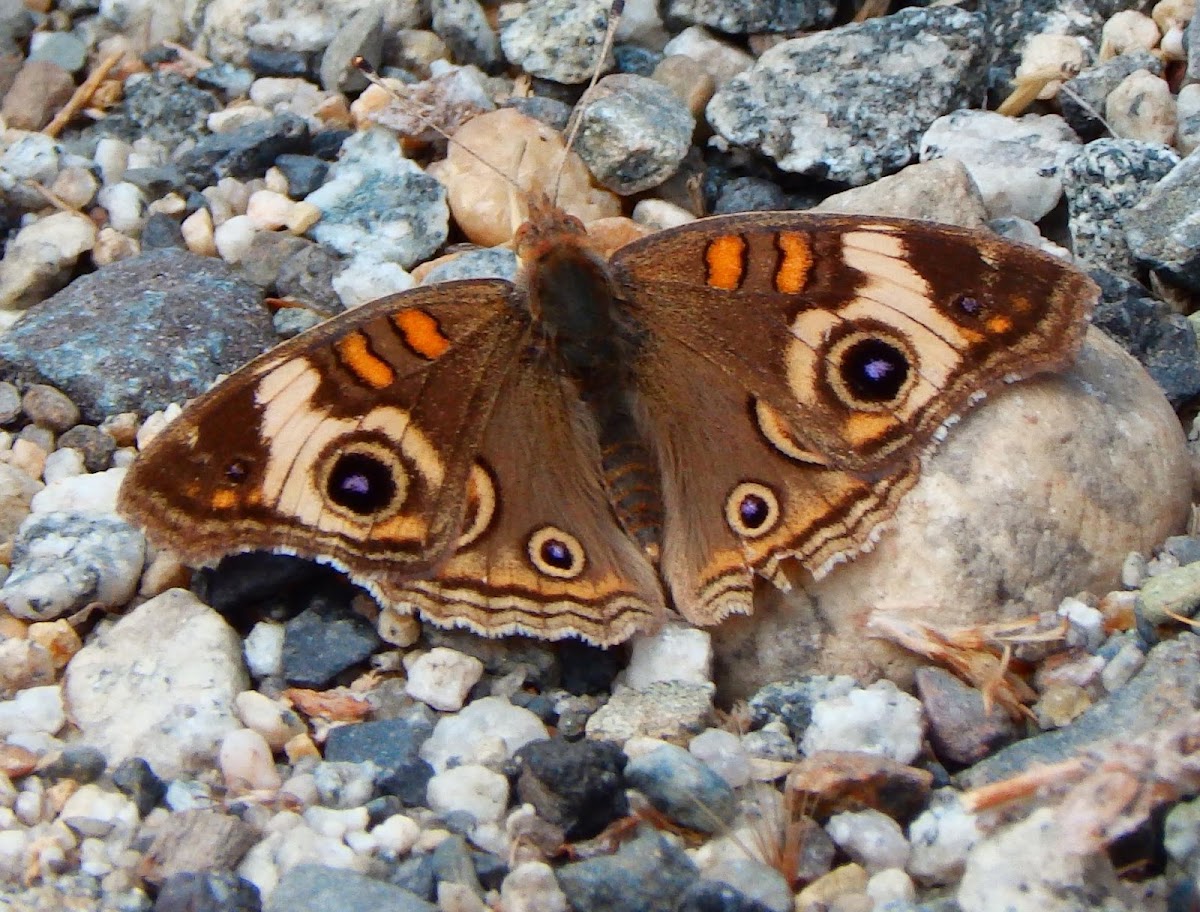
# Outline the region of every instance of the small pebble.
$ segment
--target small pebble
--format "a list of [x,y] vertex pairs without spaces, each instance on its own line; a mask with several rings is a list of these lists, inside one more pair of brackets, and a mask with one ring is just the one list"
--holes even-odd
[[438,773],[429,781],[427,794],[430,809],[443,814],[459,811],[467,813],[478,823],[497,822],[502,818],[508,803],[509,787],[507,778],[485,767],[469,764]]
[[67,395],[55,388],[44,384],[33,384],[26,390],[21,402],[22,409],[28,418],[36,424],[57,433],[65,431],[78,423],[80,419],[80,410]]
[[877,811],[868,809],[860,812],[848,812],[835,815],[826,823],[826,830],[835,843],[856,862],[860,864],[869,872],[876,872],[891,868],[904,869],[909,859],[910,846],[899,825],[891,818]]
[[440,711],[457,711],[463,707],[467,694],[482,677],[483,665],[478,659],[445,647],[437,647],[407,663],[408,678],[406,693]]

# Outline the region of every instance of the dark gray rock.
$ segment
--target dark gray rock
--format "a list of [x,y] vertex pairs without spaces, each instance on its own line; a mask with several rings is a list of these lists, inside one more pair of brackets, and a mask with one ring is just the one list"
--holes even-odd
[[1178,156],[1168,147],[1133,140],[1101,139],[1089,143],[1067,160],[1062,170],[1074,255],[1085,264],[1100,267],[1134,281],[1140,278],[1126,235],[1126,220],[1133,208],[1147,197],[1152,187],[1166,176],[1178,162]]
[[333,279],[344,263],[336,254],[319,245],[310,242],[291,251],[279,264],[274,284],[277,296],[296,299],[327,315],[335,314],[343,309],[343,305],[332,284]]
[[37,23],[31,10],[20,0],[0,0],[0,55],[16,55],[24,53],[23,43],[33,31]]
[[325,602],[319,602],[285,624],[283,662],[285,679],[295,686],[320,688],[328,685],[339,673],[369,658],[380,642],[374,627],[363,617],[342,606]]
[[677,912],[773,912],[770,907],[748,897],[742,892],[727,884],[719,881],[705,879],[694,882],[684,894],[677,907]]
[[434,772],[432,767],[418,755],[420,747],[432,732],[432,722],[415,716],[409,718],[372,721],[337,727],[330,732],[325,748],[325,758],[330,761],[371,762],[381,769],[376,781],[376,787],[408,806],[422,805],[425,801],[427,784]]
[[178,220],[164,213],[152,213],[148,218],[143,228],[141,239],[143,250],[148,250],[168,248],[185,248],[186,246]]
[[622,770],[627,759],[618,746],[612,742],[589,740],[570,742],[558,737],[548,740],[533,741],[521,748],[513,758],[518,771],[516,788],[519,801],[533,805],[542,819],[563,828],[567,837],[573,840],[586,839],[596,835],[614,820],[629,813]]
[[1130,740],[1153,731],[1166,730],[1200,708],[1200,637],[1184,632],[1177,639],[1162,643],[1150,651],[1142,668],[1125,686],[1090,708],[1065,727],[1044,733],[1009,746],[954,777],[961,788],[973,788],[1014,776],[1037,764],[1053,764],[1105,743]]
[[655,832],[647,830],[623,846],[614,854],[565,865],[556,872],[559,884],[573,909],[591,912],[675,912],[683,895],[698,878],[697,868],[683,851]]
[[0,382],[0,425],[8,424],[16,419],[21,413],[21,394],[14,384],[6,382]]
[[265,912],[372,912],[438,912],[438,907],[405,889],[352,871],[311,864],[294,866],[285,873],[264,907]]
[[1200,537],[1189,535],[1170,536],[1163,542],[1163,550],[1176,558],[1182,567],[1200,561]]
[[895,14],[783,42],[762,54],[753,67],[730,80],[716,92],[707,109],[708,122],[729,142],[750,148],[774,160],[782,170],[853,185],[867,184],[912,162],[923,134],[936,118],[982,98],[986,55],[985,17],[952,6],[927,9],[907,9]]
[[145,414],[204,392],[220,374],[230,373],[272,345],[275,339],[269,316],[255,287],[240,279],[221,260],[197,256],[181,249],[149,251],[110,265],[78,279],[52,297],[33,307],[0,340],[0,375],[53,385],[68,395],[91,423],[125,410]]
[[916,689],[929,725],[929,739],[939,760],[958,765],[971,765],[1019,737],[1023,730],[994,702],[989,713],[985,708],[983,694],[978,690],[968,686],[943,669],[930,666],[917,669],[915,676]]
[[99,749],[86,745],[73,745],[66,748],[55,758],[39,769],[38,775],[46,781],[55,781],[69,779],[81,784],[93,783],[102,776],[107,766],[106,756]]
[[1155,298],[1142,286],[1102,269],[1094,269],[1089,272],[1101,289],[1103,297],[1093,313],[1092,322],[1114,339],[1140,362],[1160,386],[1173,406],[1178,407],[1200,395],[1200,346],[1192,323]]
[[322,87],[328,91],[360,91],[367,86],[367,79],[353,64],[354,59],[361,56],[371,67],[378,67],[381,61],[383,16],[379,7],[367,6],[348,17],[327,45],[321,59],[319,76]]
[[311,60],[310,55],[297,51],[272,49],[254,46],[247,53],[246,64],[256,77],[307,78],[311,72]]
[[472,854],[461,834],[442,840],[432,854],[433,869],[436,883],[451,883],[465,886],[482,899],[484,893],[475,869]]
[[306,121],[301,117],[285,112],[265,120],[251,122],[229,132],[207,136],[177,158],[176,164],[192,187],[201,189],[214,184],[224,177],[243,179],[262,177],[278,156],[285,153],[306,153],[309,148],[309,129]]
[[258,888],[252,883],[228,871],[180,872],[169,876],[160,886],[152,912],[260,912],[262,906]]
[[125,171],[121,179],[138,187],[151,199],[156,199],[172,192],[186,192],[187,187],[184,175],[178,168],[172,165],[155,167],[130,168]]
[[728,783],[697,758],[682,748],[672,745],[664,745],[629,762],[624,772],[627,782],[645,794],[655,807],[674,822],[701,832],[717,832],[730,823],[736,810],[736,798]]
[[58,448],[69,447],[79,450],[83,456],[85,466],[89,472],[98,472],[107,469],[117,445],[113,437],[106,432],[94,426],[80,424],[69,429],[59,436],[57,443]]
[[436,901],[436,873],[432,853],[407,858],[395,866],[389,875],[388,882],[425,900]]
[[256,75],[249,69],[226,62],[221,62],[196,73],[194,81],[197,86],[220,91],[229,100],[247,95]]
[[1158,274],[1167,281],[1193,294],[1200,292],[1200,148],[1179,162],[1170,172],[1152,187],[1146,197],[1126,215],[1124,223],[1129,246],[1139,265]]
[[144,818],[163,798],[167,789],[166,783],[156,775],[147,761],[139,757],[133,757],[121,762],[112,774],[113,784],[124,794],[133,801],[137,808],[140,816]]
[[287,180],[289,196],[295,199],[301,198],[314,191],[324,183],[329,167],[328,163],[313,155],[287,154],[279,155],[274,163]]
[[667,16],[691,24],[705,25],[718,31],[733,34],[744,34],[760,32],[776,32],[811,31],[827,28],[833,19],[837,5],[831,0],[667,0],[665,11]]
[[722,185],[713,209],[713,214],[720,214],[751,211],[776,211],[790,208],[786,194],[778,185],[766,179],[749,176],[733,178]]

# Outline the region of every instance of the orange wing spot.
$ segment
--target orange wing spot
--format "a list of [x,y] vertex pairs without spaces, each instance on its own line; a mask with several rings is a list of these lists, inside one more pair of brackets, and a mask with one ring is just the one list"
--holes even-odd
[[997,335],[1004,334],[1012,330],[1013,325],[1011,319],[1003,315],[997,315],[987,319],[986,326],[989,333]]
[[371,351],[366,336],[361,332],[356,331],[336,342],[334,346],[339,361],[361,382],[373,389],[383,389],[395,381],[395,372],[389,364]]
[[705,254],[708,272],[707,284],[711,287],[729,291],[735,290],[739,287],[745,273],[745,255],[747,245],[745,239],[737,235],[724,235],[709,243]]
[[391,315],[392,322],[400,333],[405,344],[416,354],[430,360],[435,360],[445,353],[451,342],[442,332],[436,320],[425,311],[417,309],[406,309]]
[[846,420],[844,426],[844,436],[852,444],[858,446],[873,444],[881,440],[900,423],[892,414],[885,414],[857,412],[850,415]]
[[230,509],[237,505],[238,501],[238,497],[235,491],[224,489],[218,489],[211,497],[211,506],[217,510],[225,510]]
[[805,287],[813,262],[813,258],[811,246],[806,236],[793,232],[784,232],[777,235],[777,243],[782,255],[782,259],[776,271],[775,278],[776,289],[781,293],[792,294],[800,293]]

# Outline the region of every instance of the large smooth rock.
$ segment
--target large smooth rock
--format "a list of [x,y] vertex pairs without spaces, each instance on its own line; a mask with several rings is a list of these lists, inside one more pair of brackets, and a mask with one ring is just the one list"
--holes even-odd
[[862,679],[884,675],[907,687],[918,659],[869,633],[866,621],[877,611],[946,628],[998,622],[1057,607],[1062,598],[1084,591],[1100,594],[1118,587],[1121,563],[1129,551],[1146,551],[1183,528],[1190,508],[1191,476],[1182,426],[1158,387],[1138,363],[1098,330],[1092,330],[1077,364],[1066,374],[1033,378],[998,391],[950,430],[946,440],[928,459],[921,480],[903,501],[874,550],[785,595],[764,584],[753,617],[732,619],[713,631],[718,698],[722,703],[750,695],[764,683],[812,674],[850,674]]

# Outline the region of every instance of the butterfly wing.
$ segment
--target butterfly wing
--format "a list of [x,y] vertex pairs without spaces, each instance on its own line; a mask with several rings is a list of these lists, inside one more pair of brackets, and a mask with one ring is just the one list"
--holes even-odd
[[398,577],[379,581],[378,593],[386,603],[416,608],[435,623],[462,626],[491,635],[523,633],[551,640],[575,635],[600,646],[621,642],[637,631],[655,628],[666,611],[662,588],[654,570],[637,545],[622,531],[610,506],[594,422],[572,383],[545,361],[532,357],[514,366],[505,378],[472,469],[467,518],[453,554],[431,578]]
[[474,280],[418,289],[375,301],[328,321],[266,353],[190,404],[181,416],[155,438],[132,467],[120,491],[119,509],[190,564],[206,564],[235,551],[267,550],[323,560],[345,570],[362,583],[399,568],[413,573],[430,569],[449,551],[463,526],[470,469],[498,395],[496,383],[528,335],[527,320],[508,302],[514,288],[504,281]]
[[1086,277],[1052,256],[972,232],[904,220],[766,213],[712,219],[651,236],[622,248],[613,258],[614,278],[643,339],[634,368],[639,420],[660,461],[664,502],[662,572],[677,608],[695,623],[714,623],[729,614],[750,612],[752,575],[759,572],[783,584],[779,563],[793,556],[818,576],[834,562],[863,548],[916,479],[920,458],[943,426],[981,394],[1014,377],[1062,367],[1076,355],[1096,289]]

